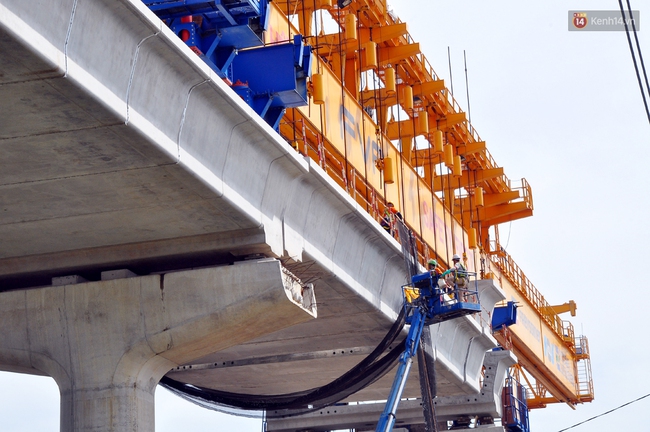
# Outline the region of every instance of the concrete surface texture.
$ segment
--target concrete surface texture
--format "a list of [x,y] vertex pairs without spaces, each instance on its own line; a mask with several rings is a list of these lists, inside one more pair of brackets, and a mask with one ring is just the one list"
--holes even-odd
[[[52,309],[43,321],[11,322],[18,330],[3,333],[0,344],[5,347],[2,369],[53,375],[65,393],[75,388],[68,374],[76,376],[105,358],[126,368],[113,391],[135,381],[138,391],[127,397],[141,398],[144,413],[121,414],[147,417],[153,386],[163,374],[178,365],[204,364],[225,360],[241,362],[241,367],[170,373],[175,379],[243,393],[270,394],[305,390],[325,384],[348,370],[378,343],[390,327],[402,303],[400,287],[407,281],[399,244],[324,173],[318,165],[298,155],[138,0],[64,0],[37,7],[21,0],[10,0],[0,3],[0,187],[0,284],[6,316],[33,316],[25,307]],[[214,268],[263,257],[276,258],[305,284],[312,283],[319,318],[298,320],[297,304],[268,316],[279,321],[271,323],[263,313],[247,314],[253,331],[240,327],[240,317],[206,315],[205,321],[222,326],[217,334],[229,334],[229,343],[222,344],[216,334],[204,340],[191,340],[192,326],[179,327],[182,348],[168,347],[172,333],[158,322],[140,321],[128,300],[134,280],[149,287],[153,310],[160,306],[160,286],[181,277],[183,269]],[[493,305],[504,295],[489,282],[485,290],[485,315],[441,324],[433,330],[440,394],[459,395],[477,391],[485,350],[497,346],[484,325]],[[68,348],[103,337],[114,349],[75,371]],[[39,330],[59,321],[52,311],[70,300],[75,319],[62,331]],[[386,377],[356,396],[364,401],[386,398],[392,377]],[[57,362],[24,350],[27,329],[42,336],[41,343]],[[116,282],[100,281],[102,272],[123,269],[145,276]],[[151,345],[133,342],[130,326],[152,325]],[[106,337],[105,320],[116,313],[132,317]],[[104,300],[92,304],[106,313],[82,318],[81,305],[95,296]],[[51,286],[54,279],[75,275],[92,282],[79,285]],[[244,278],[227,284],[261,290],[265,287]],[[418,377],[408,381],[404,396],[419,395]],[[185,319],[196,320],[208,306],[221,304],[207,302]],[[277,355],[278,362],[260,365],[257,359]],[[143,350],[119,359],[133,343]],[[125,291],[115,302],[101,296]],[[305,361],[301,359],[326,351],[334,353]],[[186,292],[178,294],[191,304],[197,301]],[[112,310],[123,299],[128,308]],[[188,275],[182,286],[193,286]]]
[[49,375],[55,379],[61,391],[61,428],[62,432],[86,430],[102,431],[125,430],[153,431],[154,392],[159,379],[172,368],[212,352],[240,344],[286,327],[313,319],[313,314],[303,309],[290,299],[290,288],[284,284],[280,264],[276,259],[230,266],[76,284],[72,285],[0,293],[0,320],[3,328],[12,330],[0,338],[0,364],[2,369]]

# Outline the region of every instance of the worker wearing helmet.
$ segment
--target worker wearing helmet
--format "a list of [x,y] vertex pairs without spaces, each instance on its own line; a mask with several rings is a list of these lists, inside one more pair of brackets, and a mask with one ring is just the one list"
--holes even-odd
[[443,273],[435,259],[430,259],[427,263],[428,270],[432,277],[437,277],[438,281],[438,287],[444,291],[442,292],[451,292],[451,289],[445,281],[443,277],[441,277]]
[[428,270],[433,274],[435,271],[435,274],[439,275],[443,272],[438,268],[438,264],[436,260],[434,259],[430,259],[427,264]]
[[398,219],[402,221],[402,214],[397,210],[392,202],[388,202],[385,207],[384,211],[384,215],[381,221],[382,227],[389,233],[395,237],[396,231],[396,224]]
[[465,290],[467,286],[467,271],[465,267],[461,262],[461,258],[458,254],[454,254],[452,258],[453,266],[441,274],[450,290],[455,291],[456,289],[461,290]]
[[454,271],[455,279],[456,284],[461,288],[465,287],[467,283],[467,271],[465,267],[461,262],[461,258],[458,254],[454,254],[452,258]]

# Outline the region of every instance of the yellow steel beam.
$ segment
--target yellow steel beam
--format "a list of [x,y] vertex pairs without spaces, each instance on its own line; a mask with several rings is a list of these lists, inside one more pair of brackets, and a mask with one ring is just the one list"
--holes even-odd
[[296,14],[300,15],[302,11],[310,11],[322,9],[328,9],[332,7],[332,0],[319,0],[299,1],[291,0],[293,1],[281,0],[274,0],[274,4],[286,15],[292,14]]
[[552,404],[560,402],[557,398],[551,397],[534,397],[526,399],[528,409],[535,409],[546,408],[548,404]]
[[445,89],[445,84],[444,80],[432,80],[434,81],[429,81],[417,83],[413,84],[413,92],[414,96],[420,96],[420,97],[434,94],[440,91]]
[[[515,212],[509,212],[502,216],[489,219],[481,220],[484,226],[494,226],[503,223],[505,223],[524,218],[529,217],[533,215],[533,210],[528,208]],[[525,206],[525,203],[516,203],[521,206]]]
[[523,211],[529,210],[527,207],[525,202],[515,202],[513,203],[499,204],[499,205],[488,207],[476,208],[474,212],[477,216],[479,221],[487,223],[489,225],[495,225],[490,221],[498,220]]
[[407,33],[405,22],[400,24],[390,25],[372,29],[372,34],[370,29],[366,28],[362,28],[358,29],[359,34],[358,39],[345,39],[345,35],[341,33],[334,33],[319,35],[317,41],[314,35],[311,41],[315,47],[318,54],[326,57],[341,51],[345,52],[348,56],[357,52],[361,46],[367,42],[372,41],[376,43],[380,43],[400,36]]
[[399,121],[392,121],[387,123],[386,130],[385,132],[390,140],[394,140],[406,137],[410,137],[414,136],[414,120],[409,118],[405,120]]
[[516,199],[520,197],[520,194],[518,190],[513,190],[515,191],[510,191],[498,193],[484,193],[484,206],[488,207],[509,202]]
[[406,58],[414,56],[420,53],[420,48],[419,43],[413,43],[411,44],[396,46],[379,46],[378,49],[379,53],[378,54],[379,64],[384,66],[390,64],[394,64]]
[[[452,128],[457,125],[466,121],[466,116],[464,112],[458,113],[448,113],[445,117],[437,119],[430,119],[430,124],[437,124],[437,127],[439,130],[446,131]],[[431,123],[431,120],[433,120],[433,123]]]
[[574,317],[576,316],[576,311],[577,307],[575,301],[571,300],[561,305],[557,305],[545,307],[541,308],[542,313],[549,314],[559,314],[563,313],[570,312],[571,316]]
[[406,23],[397,23],[399,24],[385,25],[378,27],[373,27],[372,29],[366,28],[360,28],[358,32],[361,43],[367,42],[371,40],[377,43],[379,43],[398,38],[408,33]]
[[501,219],[508,219],[504,221],[515,220],[532,215],[532,210],[527,208],[525,202],[508,203],[490,207],[477,207],[474,205],[470,206],[467,198],[454,200],[454,214],[461,215],[460,209],[463,209],[461,219],[469,223],[469,221],[476,222],[481,222],[490,226],[500,223]]
[[286,15],[295,14],[298,16],[300,33],[306,37],[312,36],[312,29],[313,13],[315,10],[326,9],[330,9],[332,6],[332,0],[311,0],[307,2],[302,1],[300,2],[281,0],[277,0],[273,3]]
[[528,208],[526,203],[522,201],[518,202],[512,202],[495,206],[488,207],[484,207],[479,213],[484,213],[480,216],[483,216],[482,219],[487,221],[495,219],[522,211],[527,210]]
[[[405,84],[398,84],[396,94],[389,95],[385,88],[360,91],[360,99],[363,100],[365,106],[369,106],[374,107],[377,103],[377,99],[381,100],[381,105],[388,106],[392,106],[403,102],[405,98],[404,93]],[[413,95],[421,98],[426,95],[435,93],[439,89],[444,89],[444,80],[437,80],[415,85],[413,87]],[[438,122],[438,118],[429,114],[429,124],[434,125]],[[457,120],[464,121],[465,117],[465,113],[460,113],[460,117],[451,117],[452,121]],[[446,125],[449,120],[445,119],[444,124]]]
[[483,140],[482,142],[475,142],[469,143],[462,145],[457,146],[457,154],[462,155],[466,155],[484,152],[487,149],[486,144]]
[[[394,21],[388,19],[386,0],[354,0],[351,5],[347,7],[348,10],[355,11],[364,11],[358,15],[360,23],[367,27],[375,27],[391,23]],[[331,9],[330,12],[336,20],[336,16],[341,9]]]
[[[430,148],[426,149],[420,149],[415,152],[415,157],[411,157],[411,164],[414,166],[420,166],[424,163],[428,163],[433,162],[438,163],[442,162],[440,154],[433,153],[433,149]],[[466,145],[460,146],[457,148],[458,154],[463,156],[476,153],[480,153],[486,149],[486,142],[478,142],[476,143],[470,143]],[[519,197],[518,191],[515,197]],[[505,201],[508,201],[513,198],[511,198]]]
[[447,188],[456,189],[476,184],[497,177],[504,175],[504,171],[502,167],[497,167],[478,171],[470,177],[469,172],[465,169],[460,177],[454,177],[448,174],[441,176],[437,176],[434,180],[434,191],[441,191]]

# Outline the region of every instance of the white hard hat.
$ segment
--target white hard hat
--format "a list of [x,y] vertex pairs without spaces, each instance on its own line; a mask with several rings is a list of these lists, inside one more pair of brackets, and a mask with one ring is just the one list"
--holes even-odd
[[461,258],[458,254],[454,254],[452,258],[452,260],[460,260]]

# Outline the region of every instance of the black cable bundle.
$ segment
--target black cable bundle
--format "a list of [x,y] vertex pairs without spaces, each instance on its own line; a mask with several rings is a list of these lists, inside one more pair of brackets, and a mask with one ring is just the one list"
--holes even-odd
[[[403,349],[394,349],[390,350],[390,346],[395,340],[405,325],[405,313],[403,308],[396,321],[379,345],[363,360],[343,375],[330,383],[320,387],[299,392],[277,395],[255,395],[227,392],[186,384],[164,376],[160,382],[162,386],[185,399],[204,407],[229,412],[228,408],[250,410],[266,410],[266,418],[274,418],[287,417],[302,414],[328,406],[340,401],[380,379],[395,366]],[[398,346],[402,347],[405,341],[401,341]]]

